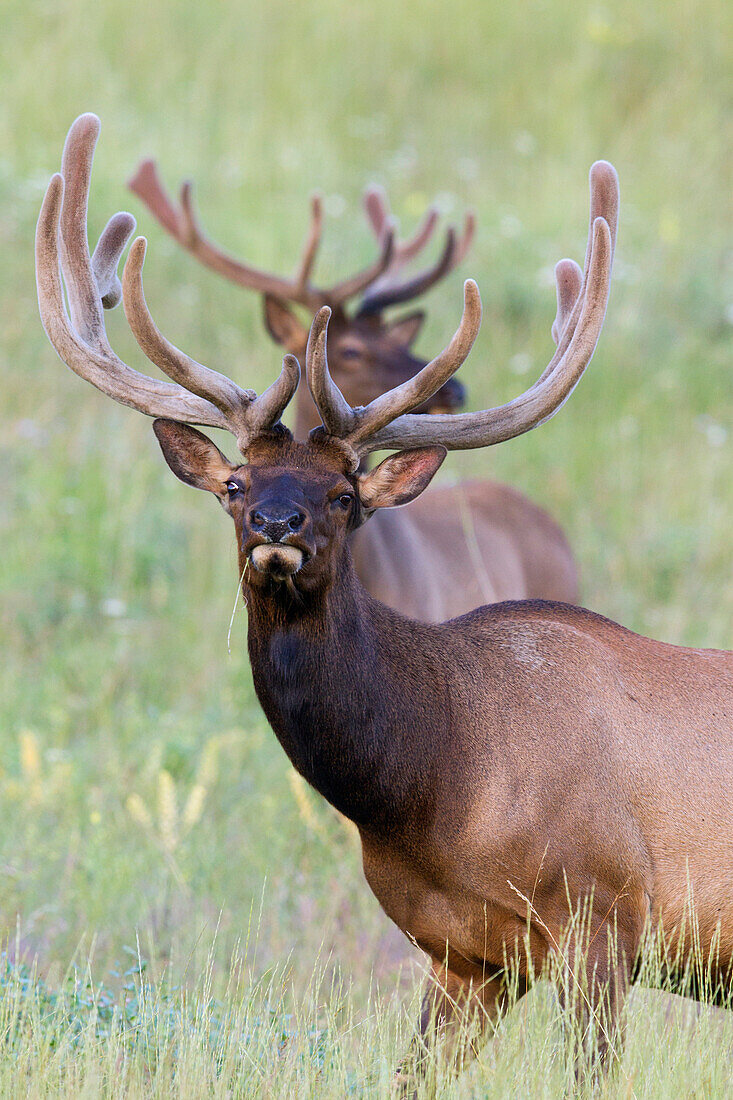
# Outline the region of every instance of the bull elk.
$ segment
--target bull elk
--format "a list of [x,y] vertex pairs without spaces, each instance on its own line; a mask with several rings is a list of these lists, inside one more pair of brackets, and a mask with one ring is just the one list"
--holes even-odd
[[[462,322],[447,347],[413,378],[359,409],[349,405],[329,374],[327,359],[328,306],[317,311],[306,352],[306,377],[323,424],[300,442],[279,421],[299,382],[299,361],[287,354],[278,379],[259,398],[185,355],[161,336],[148,311],[141,286],[146,241],[134,241],[123,272],[122,293],[127,320],[144,353],[174,381],[154,381],[123,364],[105,336],[102,307],[120,296],[113,274],[131,221],[121,214],[111,220],[90,260],[85,213],[98,120],[89,114],[76,121],[67,140],[60,173],[50,181],[38,223],[36,257],[40,312],[48,337],[66,364],[112,397],[156,418],[153,426],[167,462],[179,479],[214,495],[234,521],[243,588],[249,608],[248,644],[255,689],[269,722],[295,768],[359,829],[366,878],[387,915],[430,955],[436,980],[429,985],[421,1026],[432,1036],[431,1017],[450,1033],[466,1004],[485,1022],[496,1018],[507,998],[507,959],[520,997],[543,961],[554,956],[576,903],[594,897],[587,953],[569,959],[589,990],[575,1005],[581,1018],[601,1009],[612,1023],[633,978],[645,929],[661,928],[670,944],[680,939],[690,887],[696,904],[695,940],[712,974],[723,981],[733,957],[733,653],[675,647],[641,637],[590,611],[554,602],[518,601],[483,607],[450,622],[432,625],[409,620],[369,596],[354,573],[347,535],[380,509],[407,503],[424,490],[450,449],[489,447],[525,433],[556,414],[590,362],[605,317],[612,263],[612,236],[604,217],[594,217],[577,298],[560,313],[557,352],[534,386],[504,406],[450,417],[412,414],[466,359],[479,327],[481,310],[477,284],[466,281]],[[231,462],[192,423],[226,427],[235,437],[244,460]],[[375,450],[395,451],[370,472],[358,472],[362,459]],[[614,169],[601,162],[593,170],[611,182]],[[611,958],[605,934],[611,929],[619,950]],[[65,311],[59,260],[70,306]]]
[[[263,272],[225,253],[204,234],[194,211],[191,182],[182,184],[178,205],[166,194],[154,161],[145,160],[128,185],[168,233],[203,264],[236,284],[263,294],[266,326],[274,340],[303,361],[309,332],[286,303],[299,305],[313,312],[326,304],[332,309],[329,330],[329,366],[334,381],[351,406],[365,406],[381,394],[405,382],[427,364],[410,351],[425,316],[420,310],[390,322],[383,319],[386,308],[413,300],[439,282],[464,259],[475,234],[475,217],[468,213],[460,236],[449,226],[437,262],[410,276],[404,273],[435,235],[439,220],[437,208],[431,207],[411,239],[398,241],[386,196],[380,188],[368,188],[364,195],[365,214],[379,247],[379,258],[361,273],[325,289],[315,286],[311,279],[323,228],[323,207],[318,195],[312,198],[310,225],[295,276],[290,279]],[[468,611],[479,604],[514,598],[547,598],[576,603],[578,592],[577,565],[563,532],[549,515],[519,492],[497,482],[471,480],[452,486],[432,486],[410,511],[377,513],[371,523],[352,534],[352,552],[358,577],[372,595],[405,614],[426,621],[440,621]],[[464,401],[464,388],[452,376],[414,412],[455,412]],[[300,385],[295,395],[295,436],[302,439],[321,422],[307,385]],[[615,185],[603,192],[605,177],[592,177],[592,208],[604,215],[616,235]],[[578,291],[576,269],[562,269],[563,293],[573,300]]]

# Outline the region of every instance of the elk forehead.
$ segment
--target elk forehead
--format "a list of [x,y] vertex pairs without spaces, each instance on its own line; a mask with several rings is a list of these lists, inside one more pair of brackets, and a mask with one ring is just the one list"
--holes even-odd
[[321,433],[305,442],[293,439],[288,432],[261,435],[251,443],[246,452],[247,468],[251,471],[268,471],[272,473],[307,473],[327,475],[353,473],[359,461],[349,446],[342,441]]
[[355,463],[348,449],[338,441],[325,438],[304,443],[290,439],[273,440],[265,439],[257,440],[247,451],[248,464],[241,469],[245,475],[250,498],[271,494],[305,504],[318,502],[328,492],[341,484],[346,489],[351,487],[350,476],[353,472]]

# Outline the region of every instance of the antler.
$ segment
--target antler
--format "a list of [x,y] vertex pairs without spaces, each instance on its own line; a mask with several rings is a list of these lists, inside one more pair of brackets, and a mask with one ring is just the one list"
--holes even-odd
[[233,282],[255,291],[298,303],[310,309],[317,309],[325,300],[336,306],[359,294],[387,269],[393,257],[394,234],[388,228],[380,243],[380,253],[376,261],[363,271],[326,290],[320,290],[311,285],[310,278],[320,241],[323,217],[321,196],[315,194],[311,200],[311,222],[296,275],[293,279],[282,278],[259,270],[233,258],[208,239],[200,228],[193,210],[192,197],[192,184],[189,180],[182,185],[178,209],[169,199],[160,180],[155,161],[145,159],[127,185],[141,199],[163,228],[203,264]]
[[[399,277],[403,268],[422,251],[433,236],[439,220],[438,208],[431,205],[413,237],[396,245],[393,259],[387,271],[368,288],[358,310],[358,316],[374,315],[391,306],[411,300],[421,295],[452,271],[462,262],[470,247],[475,233],[475,214],[470,210],[466,215],[462,235],[458,238],[452,226],[447,229],[444,247],[436,263],[401,283]],[[377,241],[381,241],[388,225],[392,224],[389,203],[384,188],[372,186],[364,194],[364,206],[367,218]]]
[[[124,247],[136,225],[131,215],[120,213],[110,219],[90,259],[87,235],[87,207],[93,157],[101,122],[93,113],[80,116],[70,128],[63,152],[61,173],[52,176],[41,208],[36,235],[36,268],[39,305],[43,326],[56,351],[72,370],[114,399],[152,417],[164,417],[182,422],[224,428],[235,434],[240,449],[244,449],[253,435],[276,422],[298,386],[299,366],[294,357],[286,355],[280,377],[259,399],[252,390],[243,390],[226,377],[196,362],[168,342],[157,329],[147,309],[142,287],[142,269],[147,242],[139,237],[131,248],[120,285],[116,270]],[[126,315],[136,338],[146,355],[172,379],[173,383],[153,379],[127,366],[112,350],[105,331],[103,309],[118,304],[122,291]],[[61,271],[70,307],[66,312]]]
[[363,199],[368,219],[379,246],[378,258],[364,270],[328,288],[317,288],[310,281],[322,231],[323,217],[322,201],[319,195],[312,196],[310,226],[296,274],[292,279],[282,278],[259,270],[232,257],[208,239],[199,226],[192,204],[192,185],[190,181],[182,185],[178,207],[166,194],[154,160],[144,160],[127,186],[140,198],[162,227],[203,264],[238,285],[300,304],[314,311],[325,303],[335,308],[364,293],[359,315],[372,315],[391,305],[410,300],[425,292],[461,262],[470,246],[475,231],[475,217],[468,213],[460,240],[451,227],[447,230],[444,248],[432,266],[402,282],[397,278],[405,265],[422,251],[433,236],[438,219],[438,210],[431,206],[413,238],[397,243],[386,197],[380,188],[369,188]]
[[618,216],[618,178],[611,164],[600,161],[590,171],[591,222],[584,275],[573,261],[561,261],[557,268],[558,312],[553,328],[558,344],[557,351],[535,385],[511,402],[493,409],[444,417],[433,415],[410,415],[410,411],[438,390],[461,365],[471,348],[480,324],[480,302],[477,285],[470,279],[464,285],[464,309],[461,325],[447,348],[412,379],[381,396],[363,409],[351,409],[329,375],[326,353],[326,334],[330,312],[321,308],[312,325],[306,361],[307,379],[326,431],[347,441],[360,456],[379,449],[400,449],[439,443],[450,449],[468,449],[492,445],[531,430],[555,414],[573,390],[590,361],[599,338],[607,306]]

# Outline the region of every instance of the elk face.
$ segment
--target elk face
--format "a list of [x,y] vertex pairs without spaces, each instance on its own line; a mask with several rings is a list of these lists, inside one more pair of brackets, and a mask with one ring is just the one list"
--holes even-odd
[[341,449],[295,443],[289,436],[257,439],[247,452],[247,464],[233,473],[227,484],[229,509],[234,520],[238,547],[243,568],[248,565],[247,580],[251,586],[263,588],[272,582],[280,584],[292,580],[300,591],[322,587],[331,577],[333,561],[337,560],[347,535],[362,519],[354,478],[349,476],[349,463]]
[[265,589],[284,584],[302,594],[325,589],[333,583],[347,535],[367,519],[376,508],[407,504],[426,488],[447,453],[442,446],[416,448],[389,456],[375,469],[363,475],[353,472],[353,458],[340,442],[324,435],[300,444],[284,429],[272,431],[252,442],[243,465],[232,464],[207,437],[195,429],[173,421],[155,420],[154,429],[169,467],[184,483],[212,492],[234,521],[241,568],[250,587]]
[[[387,322],[379,315],[349,318],[343,309],[336,309],[332,316],[329,328],[329,367],[335,383],[353,406],[365,406],[381,394],[387,392],[411,378],[426,365],[426,360],[416,357],[410,350],[425,320],[424,311],[414,311],[392,322]],[[265,323],[272,338],[302,361],[305,355],[309,331],[285,304],[268,294],[265,298]],[[466,391],[462,383],[453,376],[438,391],[413,411],[417,413],[457,412],[465,403]]]

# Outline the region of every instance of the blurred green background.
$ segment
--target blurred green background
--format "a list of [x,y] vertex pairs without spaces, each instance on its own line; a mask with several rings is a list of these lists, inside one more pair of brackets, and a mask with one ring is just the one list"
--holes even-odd
[[[258,389],[274,377],[280,358],[263,330],[258,299],[200,268],[161,232],[124,184],[142,156],[155,155],[168,186],[193,176],[202,220],[215,239],[257,265],[288,273],[296,261],[314,188],[326,195],[327,226],[317,274],[324,280],[348,273],[374,255],[359,200],[367,182],[384,183],[405,232],[434,197],[455,220],[470,206],[478,212],[478,239],[464,267],[424,300],[430,316],[418,348],[427,358],[443,345],[459,317],[462,277],[477,277],[486,309],[482,333],[462,374],[474,408],[507,399],[532,383],[552,354],[553,263],[566,254],[582,260],[587,230],[587,171],[594,158],[609,158],[620,174],[622,205],[615,275],[605,330],[588,374],[559,416],[536,432],[494,450],[450,456],[446,477],[477,473],[507,480],[546,506],[564,524],[582,565],[584,603],[635,629],[672,642],[733,647],[733,412],[731,246],[731,5],[724,0],[632,3],[489,2],[336,3],[132,0],[126,4],[5,0],[0,48],[0,267],[2,406],[0,505],[0,920],[47,972],[66,965],[81,937],[95,937],[100,968],[112,963],[140,928],[148,953],[182,970],[197,944],[209,947],[218,921],[217,958],[224,958],[261,907],[257,968],[292,955],[293,975],[308,975],[322,941],[359,990],[376,974],[392,978],[406,953],[363,883],[354,838],[317,797],[298,786],[254,699],[245,651],[246,620],[241,608],[226,643],[237,578],[230,522],[211,501],[177,483],[161,459],[147,420],[97,394],[57,360],[37,320],[32,235],[45,184],[59,164],[65,132],[78,112],[96,111],[103,124],[93,177],[90,224],[94,238],[112,211],[130,208],[150,243],[145,285],[151,309],[168,338],[205,362]],[[113,345],[130,364],[146,369],[118,311],[107,318]]]

